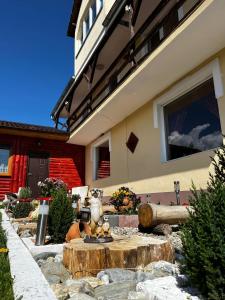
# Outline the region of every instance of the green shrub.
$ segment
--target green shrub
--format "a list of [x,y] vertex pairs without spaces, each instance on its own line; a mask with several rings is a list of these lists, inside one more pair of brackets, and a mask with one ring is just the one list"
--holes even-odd
[[48,223],[48,231],[50,235],[53,242],[56,243],[61,243],[65,241],[66,234],[68,231],[73,220],[74,215],[71,200],[67,197],[67,193],[64,188],[59,190],[55,191],[53,195],[53,200],[50,206],[49,212]]
[[30,188],[28,187],[25,187],[21,188],[21,189],[19,193],[19,198],[22,199],[26,199],[31,198],[32,194],[32,192]]
[[[12,300],[14,299],[12,285],[12,279],[10,271],[10,267],[7,253],[0,253],[0,299],[8,300]],[[1,226],[1,212],[0,215],[0,248],[6,248],[6,239],[5,234]]]
[[225,149],[224,147],[216,152],[218,160],[212,159],[215,171],[215,175],[210,175],[210,179],[207,190],[198,192],[194,186],[193,189],[193,195],[190,200],[190,204],[193,208],[190,212],[190,217],[187,222],[183,227],[182,232],[182,239],[184,250],[184,265],[186,274],[188,275],[192,284],[197,287],[202,294],[207,299],[215,299],[213,300],[225,299],[225,190],[224,175]]
[[23,218],[28,217],[29,213],[33,210],[33,205],[29,202],[20,202],[19,204],[18,202],[12,210],[14,219],[15,218]]

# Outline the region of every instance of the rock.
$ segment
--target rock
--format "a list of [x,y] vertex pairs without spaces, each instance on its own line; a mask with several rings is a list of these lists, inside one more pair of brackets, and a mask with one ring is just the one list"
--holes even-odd
[[91,284],[89,285],[93,288],[97,288],[95,287],[100,286],[104,284],[105,283],[101,280],[95,277],[84,277],[83,276],[82,281],[84,281],[89,284]]
[[21,231],[19,235],[21,239],[22,238],[27,238],[32,236],[32,235],[29,229],[27,229],[22,231]]
[[130,292],[129,292],[128,296],[128,300],[149,300],[144,296],[146,295],[142,292],[136,292],[132,291]]
[[168,236],[168,235],[172,234],[172,229],[170,225],[168,224],[160,224],[156,226],[155,226],[152,231],[153,234],[162,235]]
[[154,278],[161,277],[169,276],[170,275],[174,276],[175,275],[179,272],[178,267],[174,264],[164,261],[156,261],[158,262],[153,262],[146,266],[144,269],[145,272],[149,272]]
[[94,298],[85,294],[81,293],[79,293],[75,295],[72,297],[68,299],[72,300],[94,300],[97,298]]
[[57,262],[58,262],[62,263],[63,259],[63,255],[61,254],[57,254],[55,257],[54,261]]
[[92,296],[94,295],[94,290],[91,285],[87,282],[83,280],[79,280],[69,279],[65,281],[63,285],[66,287],[67,287],[68,292],[71,298],[72,297],[76,294],[79,293],[89,294],[87,295]]
[[55,252],[42,252],[42,253],[35,255],[34,256],[35,261],[37,261],[41,259],[44,260],[46,260],[50,257],[55,257],[57,253]]
[[68,291],[66,287],[65,287],[61,284],[54,284],[52,285],[51,286],[51,287],[54,293],[58,300],[65,300],[69,298]]
[[183,252],[183,247],[180,235],[181,234],[178,230],[177,232],[173,232],[169,237],[170,238],[168,238],[171,243],[172,244],[174,248],[176,253],[182,254]]
[[130,280],[134,280],[136,275],[135,276],[135,272],[128,270],[121,269],[117,268],[113,268],[111,269],[107,269],[97,274],[97,278],[102,279],[103,276],[106,275],[107,275],[110,283],[114,282],[118,282]]
[[59,284],[61,281],[59,276],[55,275],[54,275],[49,274],[45,276],[47,281],[48,281],[49,284]]
[[151,280],[155,278],[153,274],[148,272],[144,272],[140,270],[139,269],[136,273],[136,278],[135,278],[137,282],[142,282],[147,280]]
[[176,277],[177,282],[180,288],[181,287],[187,287],[188,285],[188,283],[189,281],[187,276],[183,274],[178,274]]
[[12,225],[14,229],[16,232],[17,233],[18,232],[19,224],[18,222],[14,222]]
[[166,277],[158,278],[151,280],[146,280],[148,281],[138,283],[136,289],[137,292],[141,292],[145,294],[146,299],[151,300],[176,300],[174,299],[184,300],[191,299],[189,300],[200,299],[197,297],[195,297],[191,295],[182,289],[181,289],[177,286],[177,282],[175,278],[172,276],[168,276]]
[[110,284],[98,287],[95,290],[95,298],[99,299],[108,300],[124,300],[128,298],[128,295],[130,291],[135,291],[136,287],[136,281],[132,280],[128,280],[130,281],[117,282],[111,283]]
[[66,268],[64,267],[62,263],[55,262],[49,261],[51,262],[46,261],[41,267],[41,270],[44,275],[48,281],[51,280],[53,274],[59,277],[60,278],[60,282],[63,282],[70,278],[70,274]]

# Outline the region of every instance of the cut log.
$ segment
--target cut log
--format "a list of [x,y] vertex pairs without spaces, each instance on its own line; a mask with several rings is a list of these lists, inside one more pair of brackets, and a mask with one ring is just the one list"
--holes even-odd
[[124,237],[109,243],[103,244],[90,244],[86,243],[81,239],[77,239],[73,240],[64,246],[63,259],[64,264],[69,270],[75,278],[79,278],[87,276],[95,276],[100,271],[107,268],[120,268],[135,269],[139,266],[145,266],[153,261],[165,260],[166,261],[173,262],[174,256],[174,249],[168,241],[138,236],[133,236],[130,238]]
[[184,206],[174,206],[158,205],[150,203],[144,203],[139,206],[138,212],[139,226],[145,228],[149,228],[155,226],[159,224],[171,224],[169,225],[184,223],[187,219],[189,215],[187,208]]

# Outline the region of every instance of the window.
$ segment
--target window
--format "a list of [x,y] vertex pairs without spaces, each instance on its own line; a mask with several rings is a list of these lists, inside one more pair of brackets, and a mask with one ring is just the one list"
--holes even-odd
[[165,134],[166,136],[166,148],[167,160],[175,159],[203,151],[215,148],[222,145],[222,137],[220,120],[219,116],[218,105],[214,89],[213,79],[209,79],[203,83],[164,107]]
[[11,166],[10,147],[4,146],[0,146],[0,176],[10,176],[11,174]]
[[97,17],[101,10],[103,6],[103,0],[93,0],[88,8],[86,13],[83,18],[83,22],[82,23],[83,25],[81,29],[80,36],[80,45],[82,46],[91,29],[95,22]]
[[111,140],[110,135],[106,135],[101,138],[98,142],[94,144],[92,148],[93,162],[93,179],[96,180],[102,179],[106,178],[110,176],[110,160],[111,144]]

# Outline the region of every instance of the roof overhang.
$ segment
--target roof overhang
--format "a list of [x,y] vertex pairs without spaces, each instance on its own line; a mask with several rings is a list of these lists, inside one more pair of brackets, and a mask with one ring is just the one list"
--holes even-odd
[[68,143],[87,145],[133,113],[141,107],[191,71],[219,51],[225,47],[225,37],[224,33],[225,23],[224,13],[225,9],[225,1],[205,0],[201,6],[177,29],[154,51],[132,75],[119,87],[110,96],[81,126],[71,133]]
[[79,13],[82,2],[82,0],[74,0],[72,11],[71,15],[67,32],[67,36],[74,38],[75,34],[76,27]]

